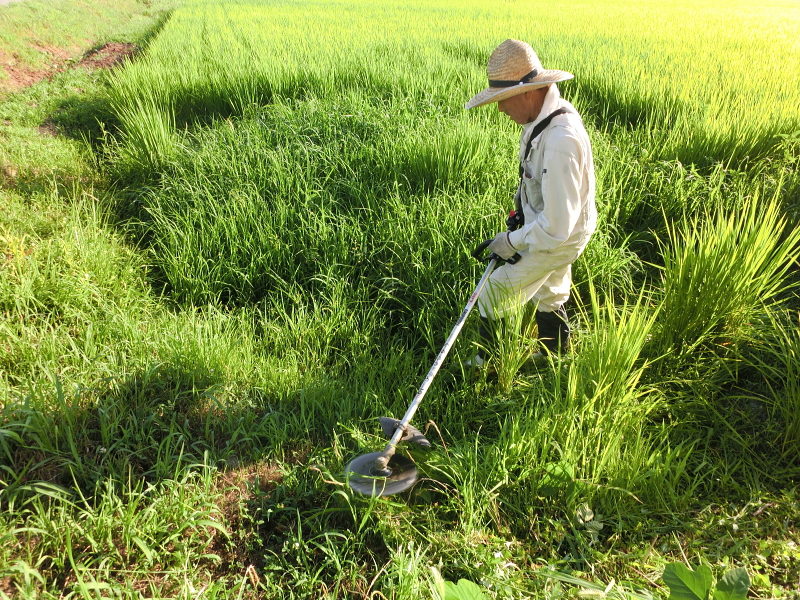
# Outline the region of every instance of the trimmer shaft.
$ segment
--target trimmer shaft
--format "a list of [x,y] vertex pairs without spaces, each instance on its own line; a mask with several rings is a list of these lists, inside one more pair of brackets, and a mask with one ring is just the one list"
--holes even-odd
[[[432,382],[449,352],[497,263],[503,259],[493,253],[486,257],[481,256],[493,240],[487,240],[475,249],[472,256],[481,262],[488,262],[486,270],[458,319],[406,412],[400,421],[386,417],[381,417],[381,424],[385,434],[392,437],[382,452],[375,452],[357,457],[350,462],[346,470],[350,487],[357,492],[371,496],[392,495],[408,489],[417,481],[417,469],[412,460],[396,454],[397,444],[403,441],[413,442],[424,447],[430,447],[430,443],[419,430],[410,426],[410,422]],[[505,260],[512,264],[520,259],[518,254]],[[515,215],[513,210],[508,218],[512,219]]]

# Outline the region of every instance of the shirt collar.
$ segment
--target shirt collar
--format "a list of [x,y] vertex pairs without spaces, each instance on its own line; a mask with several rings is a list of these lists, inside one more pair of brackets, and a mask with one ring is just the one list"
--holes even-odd
[[527,144],[528,139],[536,125],[555,110],[559,108],[561,96],[556,84],[551,84],[549,89],[546,95],[541,109],[536,119],[532,122],[524,125],[521,140],[522,144]]

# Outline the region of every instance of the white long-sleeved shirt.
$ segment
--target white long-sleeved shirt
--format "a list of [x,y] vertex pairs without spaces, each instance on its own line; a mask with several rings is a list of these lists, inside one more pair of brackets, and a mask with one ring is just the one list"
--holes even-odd
[[[523,227],[509,234],[509,241],[517,250],[544,251],[574,248],[578,255],[584,248],[596,226],[597,214],[595,203],[595,182],[592,150],[587,133],[579,116],[572,105],[561,97],[554,83],[548,91],[538,118],[523,127],[520,143],[520,159],[524,168],[523,181],[518,192],[525,219]],[[532,143],[528,156],[523,156],[529,138],[536,125],[555,110],[565,107],[571,112],[553,118],[549,125]]]

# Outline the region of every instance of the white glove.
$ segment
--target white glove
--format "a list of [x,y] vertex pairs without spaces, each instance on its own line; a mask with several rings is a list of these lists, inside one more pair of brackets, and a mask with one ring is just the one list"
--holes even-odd
[[509,231],[502,231],[496,235],[492,242],[488,245],[488,250],[496,254],[506,261],[517,253],[517,249],[512,245],[509,239]]

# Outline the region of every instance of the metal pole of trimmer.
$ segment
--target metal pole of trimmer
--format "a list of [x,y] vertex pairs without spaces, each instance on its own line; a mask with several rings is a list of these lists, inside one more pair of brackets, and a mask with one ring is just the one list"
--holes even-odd
[[[414,415],[432,382],[460,333],[481,292],[498,262],[502,259],[493,253],[484,258],[480,256],[493,240],[487,240],[478,246],[472,254],[474,258],[482,262],[488,261],[486,269],[455,325],[416,394],[413,400],[380,456],[375,461],[375,466],[372,473],[374,476],[387,477],[393,474],[388,464],[396,450],[396,446]],[[521,257],[517,254],[505,261],[514,264]],[[513,219],[516,212],[512,210],[508,219]]]
[[414,415],[432,382],[460,333],[481,292],[497,263],[497,258],[491,258],[483,275],[442,348],[425,378],[397,428],[381,454],[376,460],[376,464],[373,475],[378,476],[388,476],[392,473],[387,464],[395,453],[396,446]]

